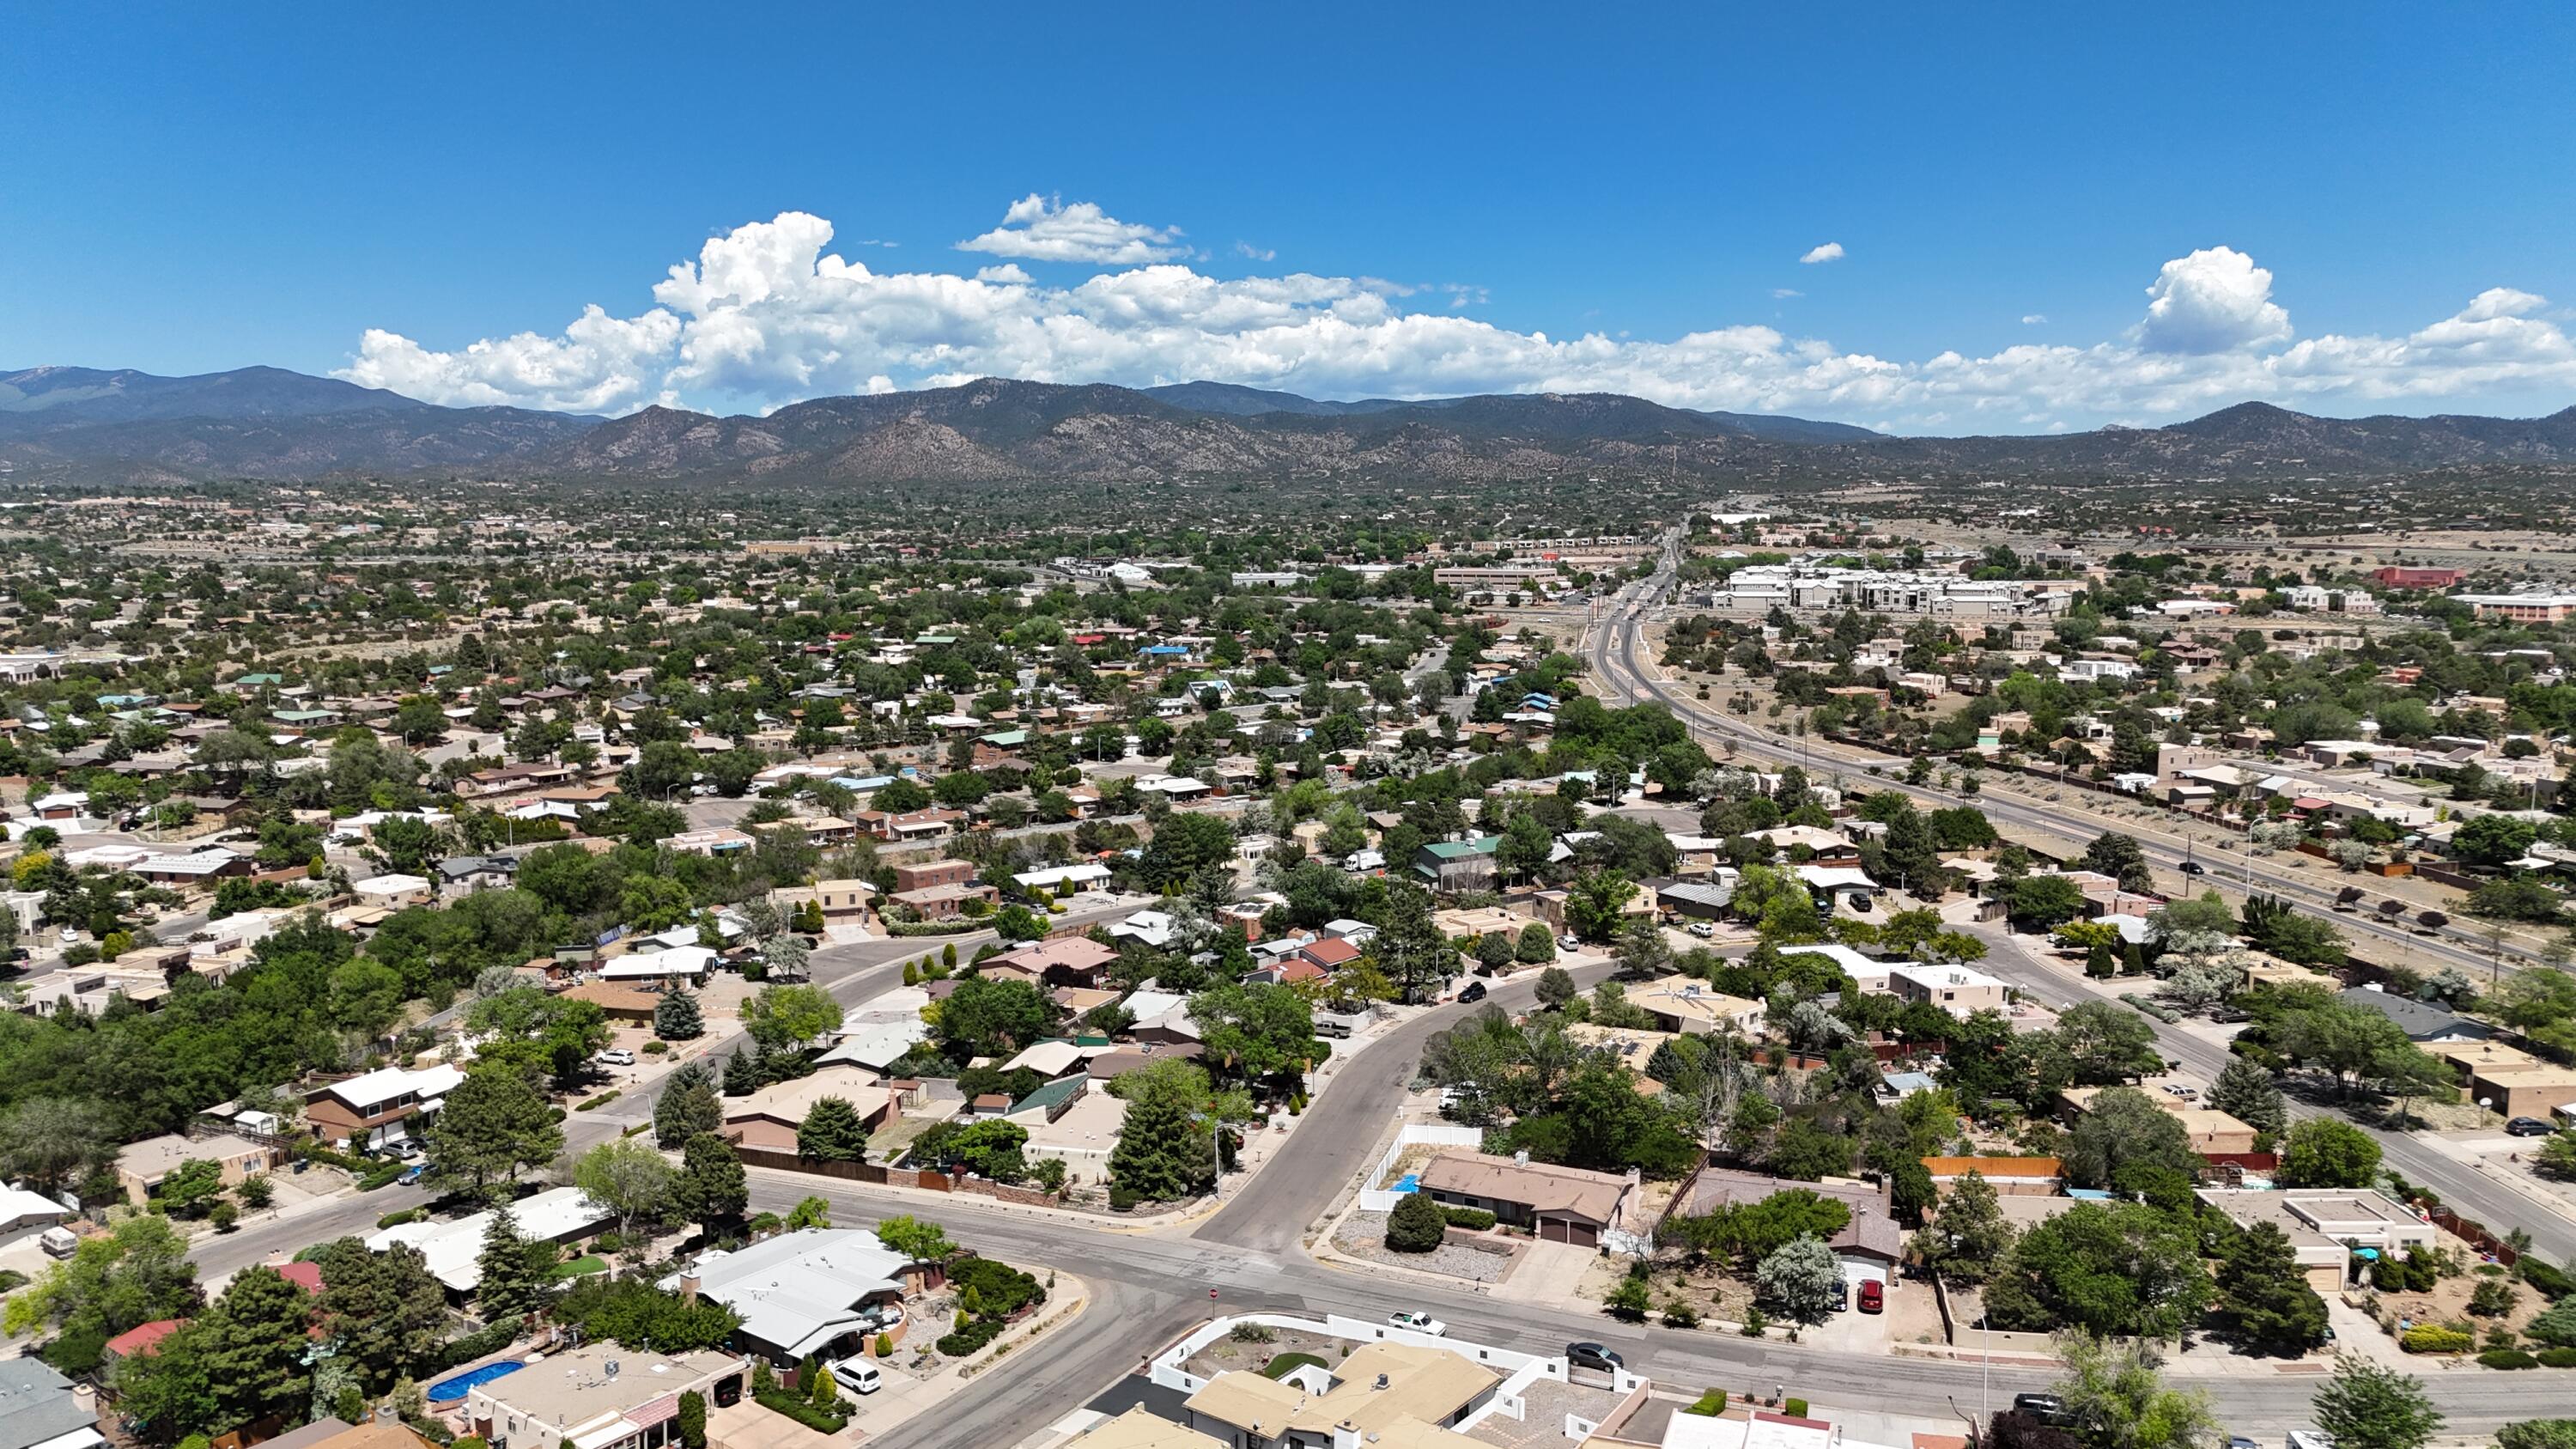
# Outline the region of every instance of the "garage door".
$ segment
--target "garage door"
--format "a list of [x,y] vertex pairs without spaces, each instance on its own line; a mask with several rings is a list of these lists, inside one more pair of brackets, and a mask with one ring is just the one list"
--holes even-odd
[[1541,1218],[1538,1225],[1540,1240],[1566,1243],[1587,1247],[1595,1247],[1599,1244],[1597,1230],[1590,1225],[1561,1219]]
[[1875,1280],[1885,1282],[1890,1275],[1885,1265],[1873,1259],[1854,1257],[1843,1257],[1839,1260],[1844,1280],[1855,1292],[1863,1282]]

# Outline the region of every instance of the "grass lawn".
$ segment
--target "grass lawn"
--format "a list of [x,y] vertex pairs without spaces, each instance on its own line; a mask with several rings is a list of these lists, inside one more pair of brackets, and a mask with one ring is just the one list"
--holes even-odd
[[1312,1366],[1327,1366],[1324,1360],[1314,1355],[1300,1352],[1290,1352],[1275,1356],[1260,1370],[1265,1377],[1277,1380],[1301,1367]]
[[608,1271],[609,1261],[603,1256],[591,1254],[556,1266],[549,1276],[559,1279],[588,1275]]

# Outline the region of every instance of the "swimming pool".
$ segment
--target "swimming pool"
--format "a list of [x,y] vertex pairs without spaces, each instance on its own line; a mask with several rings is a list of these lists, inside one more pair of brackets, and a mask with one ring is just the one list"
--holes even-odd
[[453,1402],[464,1398],[471,1389],[515,1372],[526,1365],[518,1361],[502,1361],[489,1364],[435,1383],[427,1391],[426,1398],[429,1403]]

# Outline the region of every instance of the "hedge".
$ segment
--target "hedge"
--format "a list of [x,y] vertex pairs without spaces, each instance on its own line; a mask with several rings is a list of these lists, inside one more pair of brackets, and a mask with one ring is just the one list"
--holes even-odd
[[422,1208],[413,1208],[389,1213],[379,1218],[377,1225],[380,1230],[390,1229],[397,1226],[422,1220],[428,1216],[427,1210]]
[[2540,1365],[2553,1368],[2567,1368],[2576,1367],[2576,1347],[2560,1347],[2545,1349],[2534,1356]]
[[588,1112],[616,1100],[621,1094],[620,1090],[612,1089],[577,1104],[574,1110],[578,1112]]
[[2576,1279],[2545,1262],[2535,1255],[2526,1255],[2517,1260],[2516,1271],[2524,1281],[2553,1301],[2576,1291]]
[[2474,1337],[2470,1333],[2427,1323],[2410,1328],[2400,1337],[2401,1349],[2410,1353],[2454,1354],[2466,1352],[2474,1347]]
[[1440,1209],[1449,1226],[1472,1231],[1482,1231],[1492,1229],[1497,1221],[1496,1213],[1485,1210],[1451,1206],[1444,1206]]
[[1807,1416],[1809,1407],[1808,1402],[1802,1398],[1792,1397],[1784,1400],[1783,1411],[1791,1417],[1803,1418]]
[[2519,1349],[2493,1349],[2477,1355],[2477,1361],[2485,1367],[2502,1370],[2526,1369],[2536,1367],[2540,1361],[2531,1354]]
[[390,1184],[408,1170],[408,1164],[397,1160],[369,1170],[357,1180],[357,1189],[362,1192],[374,1191]]
[[444,1371],[499,1352],[511,1346],[518,1339],[521,1323],[514,1317],[494,1323],[479,1331],[459,1337],[440,1346],[421,1376]]
[[914,937],[960,935],[990,929],[989,925],[971,921],[960,920],[944,922],[903,922],[889,923],[884,926],[889,935],[896,937]]
[[1688,1414],[1713,1417],[1719,1415],[1726,1406],[1728,1396],[1724,1390],[1712,1389],[1704,1392],[1700,1398],[1681,1411]]
[[938,1352],[951,1357],[963,1357],[974,1353],[1000,1334],[1005,1325],[999,1318],[980,1318],[971,1321],[938,1339],[934,1345]]
[[774,1389],[755,1395],[756,1402],[763,1407],[787,1417],[821,1433],[837,1434],[848,1424],[847,1416],[828,1412],[817,1408],[804,1399]]

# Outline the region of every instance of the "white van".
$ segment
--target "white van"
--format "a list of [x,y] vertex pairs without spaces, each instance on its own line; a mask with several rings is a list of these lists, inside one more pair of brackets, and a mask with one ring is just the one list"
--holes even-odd
[[57,1226],[45,1229],[38,1237],[38,1245],[41,1251],[48,1256],[59,1259],[66,1259],[76,1255],[80,1241],[79,1236],[68,1228]]
[[874,1362],[863,1356],[855,1356],[829,1365],[829,1369],[836,1386],[843,1391],[860,1395],[873,1394],[881,1389],[883,1382],[881,1371]]

